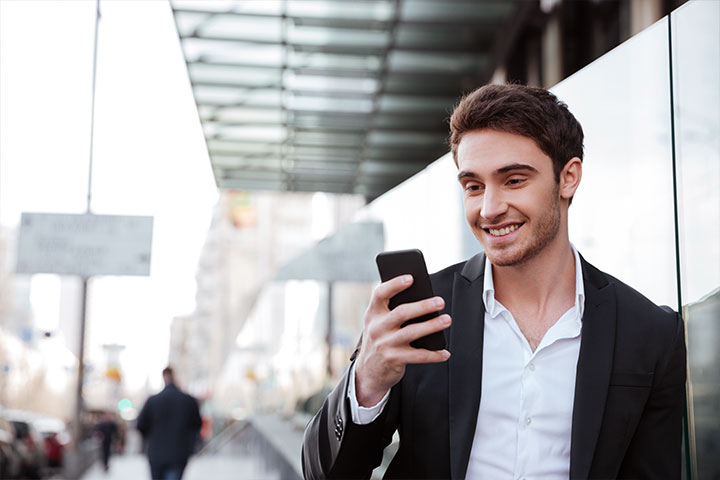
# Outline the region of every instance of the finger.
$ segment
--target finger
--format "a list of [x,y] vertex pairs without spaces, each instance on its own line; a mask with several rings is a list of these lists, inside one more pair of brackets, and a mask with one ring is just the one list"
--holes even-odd
[[444,314],[435,318],[421,322],[407,325],[403,327],[396,333],[398,344],[409,345],[411,342],[430,334],[441,331],[447,328],[451,325],[451,316]]
[[387,305],[390,299],[397,294],[408,288],[413,284],[413,276],[408,274],[406,275],[401,275],[385,282],[381,283],[374,291],[371,302],[372,309],[387,310]]
[[449,351],[443,350],[434,351],[410,347],[397,353],[397,359],[404,364],[416,364],[439,363],[447,361],[451,355]]
[[429,314],[440,311],[444,308],[444,300],[440,297],[432,297],[432,298],[410,303],[399,305],[392,311],[387,320],[389,325],[393,327],[398,328],[404,323],[410,320]]

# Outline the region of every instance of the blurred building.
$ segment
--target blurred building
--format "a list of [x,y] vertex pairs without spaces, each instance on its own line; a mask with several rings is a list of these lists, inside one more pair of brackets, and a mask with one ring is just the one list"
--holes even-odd
[[[351,219],[364,202],[362,197],[355,195],[333,195],[301,193],[229,191],[222,194],[213,214],[213,218],[198,266],[197,281],[196,310],[190,315],[174,318],[171,335],[170,364],[176,367],[179,380],[192,393],[202,398],[212,397],[213,405],[227,413],[236,406],[239,396],[233,388],[223,402],[221,391],[227,392],[230,384],[249,390],[243,408],[254,409],[258,392],[277,380],[272,376],[285,369],[274,366],[284,349],[296,347],[296,335],[317,338],[316,342],[322,350],[325,325],[315,317],[326,317],[321,301],[325,287],[301,282],[272,282],[277,269],[317,241]],[[318,380],[324,380],[324,351],[319,351]],[[287,321],[302,322],[307,328],[289,331],[286,327]],[[288,298],[296,298],[296,305],[288,305]],[[289,361],[301,364],[306,359],[296,358]],[[273,387],[268,390],[273,395],[278,395]]]
[[69,418],[72,406],[72,388],[75,384],[74,368],[77,364],[77,359],[64,343],[64,336],[61,330],[44,330],[38,325],[31,300],[33,288],[33,277],[13,275],[15,254],[14,249],[14,232],[3,227],[0,231],[0,406],[46,413],[62,418]]

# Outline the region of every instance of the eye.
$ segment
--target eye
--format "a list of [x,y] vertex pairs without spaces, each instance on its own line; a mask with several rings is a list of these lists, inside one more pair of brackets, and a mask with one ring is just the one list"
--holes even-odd
[[514,177],[509,179],[506,183],[511,186],[516,186],[520,185],[526,181],[526,179],[521,177]]
[[469,183],[464,186],[464,190],[469,193],[474,193],[481,192],[482,190],[482,185],[475,183]]

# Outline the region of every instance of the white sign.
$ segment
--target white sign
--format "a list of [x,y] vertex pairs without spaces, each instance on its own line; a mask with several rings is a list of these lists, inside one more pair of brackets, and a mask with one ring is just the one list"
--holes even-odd
[[50,273],[88,277],[96,275],[136,275],[147,276],[150,272],[153,220],[151,216],[136,216],[75,214],[23,213],[18,240],[17,273],[33,274],[38,273]]

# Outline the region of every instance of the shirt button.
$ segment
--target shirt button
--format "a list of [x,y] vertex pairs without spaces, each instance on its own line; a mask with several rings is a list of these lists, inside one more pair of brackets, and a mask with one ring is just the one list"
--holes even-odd
[[528,366],[529,370],[531,371],[535,371],[536,368],[534,363],[530,363]]
[[532,419],[531,417],[527,417],[526,420],[526,424],[529,425],[532,423]]

